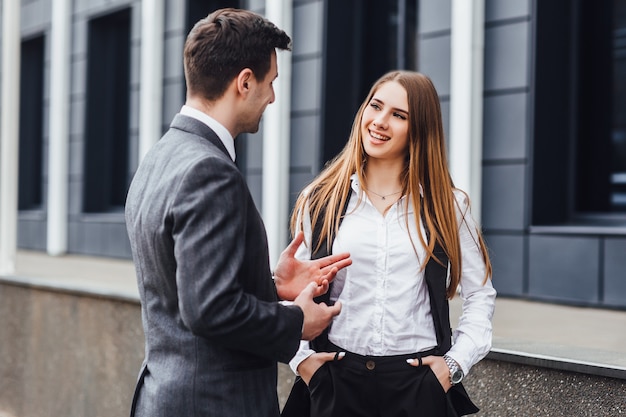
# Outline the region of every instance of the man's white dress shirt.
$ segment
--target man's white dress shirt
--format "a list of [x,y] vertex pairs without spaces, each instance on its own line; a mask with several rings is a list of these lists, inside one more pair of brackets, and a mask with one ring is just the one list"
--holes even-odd
[[234,139],[226,127],[205,113],[192,107],[185,105],[180,109],[180,114],[193,118],[200,121],[205,124],[215,132],[227,150],[232,160],[235,161],[236,157],[235,150]]

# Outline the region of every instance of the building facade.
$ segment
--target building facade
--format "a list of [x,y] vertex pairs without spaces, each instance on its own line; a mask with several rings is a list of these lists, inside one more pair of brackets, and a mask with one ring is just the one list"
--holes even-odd
[[[480,65],[480,186],[471,190],[494,263],[494,284],[500,295],[593,306],[626,309],[626,0],[484,0],[479,30],[482,42]],[[47,251],[50,230],[51,150],[50,131],[56,102],[51,99],[55,59],[67,62],[70,81],[62,96],[68,101],[66,235],[68,253],[130,259],[123,213],[125,193],[141,157],[141,92],[146,78],[140,68],[147,3],[161,5],[162,65],[157,72],[162,93],[157,118],[162,133],[184,101],[185,89],[181,54],[186,34],[195,21],[219,7],[241,7],[264,13],[270,0],[160,0],[76,0],[69,3],[69,44],[67,54],[59,57],[50,51],[54,0],[21,0],[20,26],[21,42],[17,240],[19,249]],[[300,190],[345,143],[357,108],[373,81],[386,71],[397,68],[417,70],[431,76],[440,95],[447,135],[455,129],[451,108],[458,90],[451,82],[452,76],[473,69],[460,67],[452,46],[458,23],[453,17],[459,0],[294,0],[290,2],[292,24],[289,184],[289,208]],[[260,209],[263,202],[263,132],[237,138],[237,162],[245,176]],[[459,155],[454,141],[450,142],[451,154]],[[465,178],[453,178],[460,185]]]

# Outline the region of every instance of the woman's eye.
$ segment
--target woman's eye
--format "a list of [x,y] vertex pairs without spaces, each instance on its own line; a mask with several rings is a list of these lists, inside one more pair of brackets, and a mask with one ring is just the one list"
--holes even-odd
[[378,110],[380,110],[380,106],[376,103],[370,103],[370,106],[375,109]]
[[402,120],[407,120],[407,117],[404,115],[400,113],[394,113],[393,115],[398,118]]

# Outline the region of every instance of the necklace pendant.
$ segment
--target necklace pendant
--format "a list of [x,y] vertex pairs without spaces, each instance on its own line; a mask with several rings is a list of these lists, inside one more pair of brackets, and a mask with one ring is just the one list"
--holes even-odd
[[383,195],[382,200],[385,200],[385,197]]

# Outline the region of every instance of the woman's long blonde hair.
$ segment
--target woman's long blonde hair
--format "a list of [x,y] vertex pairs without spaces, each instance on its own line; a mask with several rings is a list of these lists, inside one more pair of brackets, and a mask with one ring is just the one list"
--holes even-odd
[[[439,262],[433,254],[436,241],[440,244],[450,261],[450,283],[447,290],[447,298],[453,298],[461,278],[461,251],[455,207],[456,202],[453,192],[454,186],[448,169],[442,118],[438,95],[432,81],[423,74],[406,71],[393,71],[384,75],[376,81],[356,114],[349,139],[342,151],[336,156],[298,197],[291,218],[291,232],[302,228],[303,211],[308,204],[312,226],[321,222],[320,236],[318,242],[307,242],[316,251],[325,239],[328,248],[332,248],[332,242],[339,228],[341,212],[350,195],[351,182],[350,177],[356,173],[360,183],[364,185],[364,167],[367,162],[367,156],[362,145],[361,122],[364,110],[382,83],[393,81],[399,83],[407,92],[409,113],[408,148],[405,167],[401,177],[403,193],[411,198],[418,230],[420,217],[429,232],[428,243],[419,233],[419,239],[428,256],[421,268],[432,258]],[[479,246],[486,265],[485,281],[491,277],[492,270],[486,246],[480,231],[476,230]],[[419,190],[422,185],[423,197]]]

